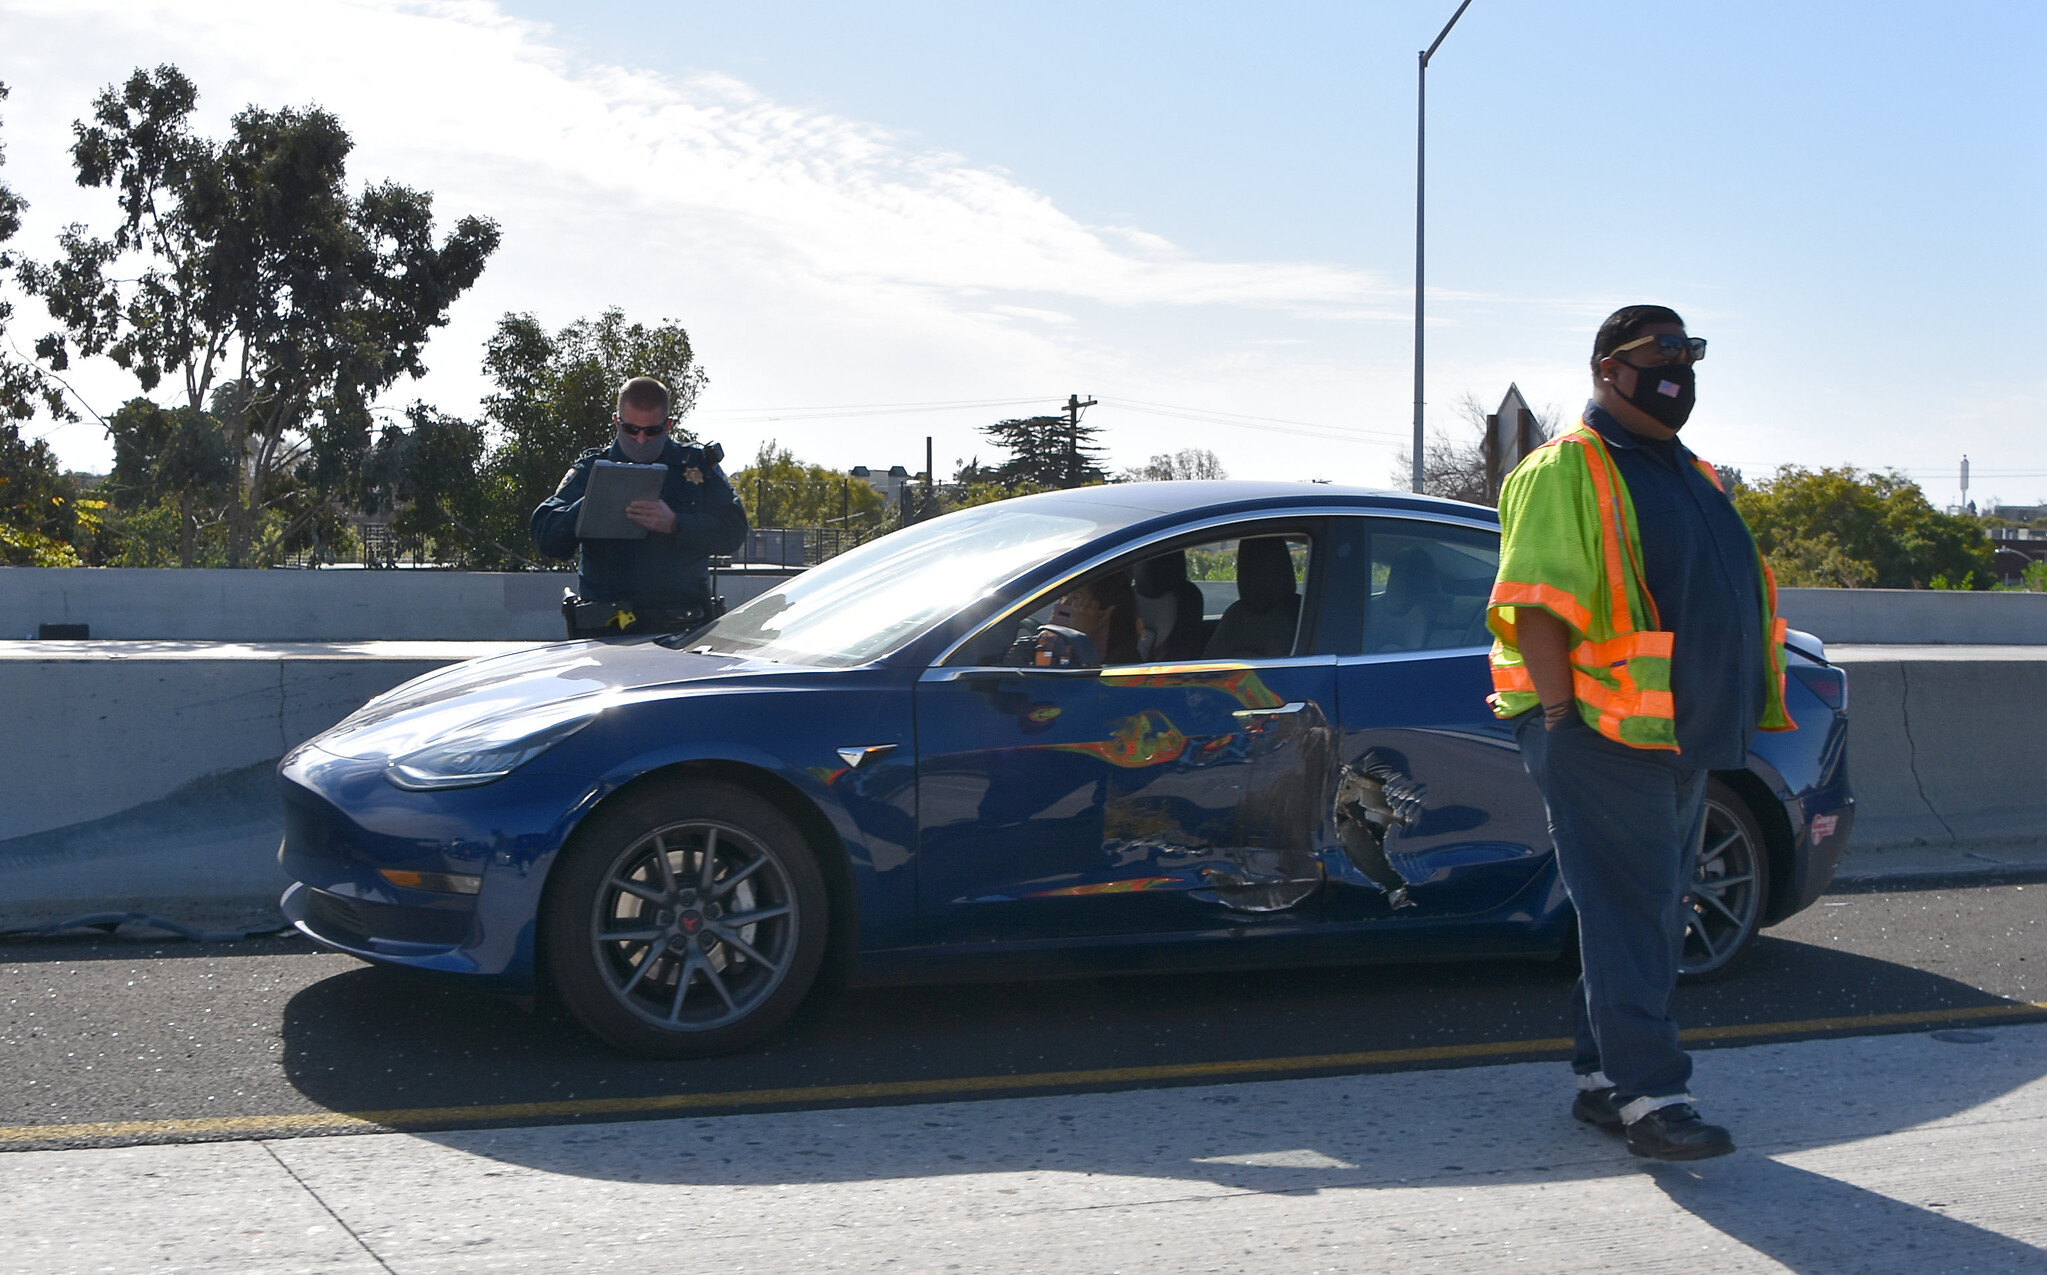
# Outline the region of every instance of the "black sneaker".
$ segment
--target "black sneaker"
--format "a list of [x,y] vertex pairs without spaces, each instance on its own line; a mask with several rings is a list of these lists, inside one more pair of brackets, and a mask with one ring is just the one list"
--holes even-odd
[[1596,1089],[1580,1089],[1574,1099],[1570,1113],[1574,1118],[1608,1132],[1621,1133],[1624,1127],[1624,1122],[1614,1101],[1616,1089],[1610,1086]]
[[1728,1154],[1736,1149],[1727,1129],[1705,1123],[1689,1103],[1677,1103],[1654,1109],[1625,1126],[1628,1149],[1633,1155],[1667,1161],[1685,1161],[1706,1159]]

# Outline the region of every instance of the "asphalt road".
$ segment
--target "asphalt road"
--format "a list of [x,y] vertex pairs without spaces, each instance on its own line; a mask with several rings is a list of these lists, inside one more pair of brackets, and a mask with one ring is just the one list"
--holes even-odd
[[[1431,1068],[1563,1057],[1568,969],[1542,964],[1395,966],[821,992],[775,1037],[736,1057],[681,1064],[624,1058],[587,1039],[559,1010],[446,991],[284,938],[215,946],[108,940],[0,946],[0,1150],[362,1132],[367,1127],[453,1129],[910,1102]],[[2047,885],[2036,883],[1837,894],[1764,935],[1739,971],[1721,982],[1680,989],[1678,1015],[1695,1047],[2047,1021]]]

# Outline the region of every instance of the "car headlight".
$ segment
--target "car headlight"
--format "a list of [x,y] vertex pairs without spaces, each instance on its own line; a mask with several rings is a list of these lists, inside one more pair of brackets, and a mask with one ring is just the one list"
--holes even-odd
[[461,727],[421,748],[390,760],[385,777],[397,787],[414,790],[458,788],[492,783],[579,731],[600,716],[607,704],[584,699],[511,713]]

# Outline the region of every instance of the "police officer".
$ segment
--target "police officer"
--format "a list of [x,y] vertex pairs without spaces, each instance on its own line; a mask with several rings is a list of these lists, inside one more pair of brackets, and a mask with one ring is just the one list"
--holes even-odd
[[[612,444],[581,453],[555,492],[538,506],[531,517],[531,536],[542,553],[558,558],[578,557],[580,607],[571,606],[571,631],[577,634],[667,632],[690,628],[708,619],[711,606],[708,556],[733,554],[744,541],[748,525],[744,509],[717,464],[722,449],[681,444],[671,437],[670,392],[658,379],[634,376],[618,392]],[[644,539],[577,540],[576,527],[592,466],[599,459],[633,464],[662,464],[668,469],[659,498],[628,503],[625,516],[649,531]]]

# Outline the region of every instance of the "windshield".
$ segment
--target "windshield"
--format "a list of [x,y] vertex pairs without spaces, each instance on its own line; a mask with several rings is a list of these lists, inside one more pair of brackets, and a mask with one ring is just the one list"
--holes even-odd
[[1093,506],[1020,507],[1005,501],[968,509],[883,536],[809,570],[736,609],[691,637],[688,648],[828,667],[852,667],[878,658],[961,610],[1022,571],[1144,515],[1142,510]]

